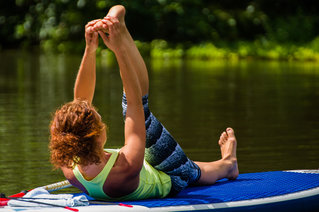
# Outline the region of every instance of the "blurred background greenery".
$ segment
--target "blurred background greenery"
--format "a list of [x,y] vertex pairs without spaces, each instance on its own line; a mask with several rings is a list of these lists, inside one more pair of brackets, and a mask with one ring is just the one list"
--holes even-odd
[[153,58],[166,58],[225,59],[256,58],[280,60],[319,60],[319,2],[312,0],[299,1],[295,0],[244,0],[240,1],[228,0],[132,0],[128,1],[118,0],[14,0],[0,2],[0,49],[15,48],[29,48],[39,47],[43,50],[57,52],[82,52],[84,45],[84,26],[90,20],[104,17],[110,7],[116,4],[123,4],[127,9],[126,23],[144,56],[149,56]]

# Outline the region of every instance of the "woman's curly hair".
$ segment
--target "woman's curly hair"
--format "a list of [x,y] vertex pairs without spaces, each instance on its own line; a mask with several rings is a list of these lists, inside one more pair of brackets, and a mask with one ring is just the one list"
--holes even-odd
[[49,147],[51,154],[51,163],[57,168],[65,166],[72,169],[76,164],[85,165],[94,164],[100,164],[100,147],[98,144],[97,139],[105,127],[105,125],[98,116],[95,108],[86,101],[78,100],[74,100],[74,101],[67,103],[57,110],[54,115],[50,125],[50,134],[51,134]]

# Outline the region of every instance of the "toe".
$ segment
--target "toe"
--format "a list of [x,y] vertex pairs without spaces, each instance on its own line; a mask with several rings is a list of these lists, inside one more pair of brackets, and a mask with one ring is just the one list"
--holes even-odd
[[222,145],[224,141],[223,142],[223,138],[221,134],[218,144],[219,142],[219,145]]
[[223,140],[225,140],[226,141],[228,136],[226,132],[223,132],[222,135]]
[[234,134],[234,130],[233,129],[229,127],[229,128],[226,129],[228,136],[232,137],[236,136]]

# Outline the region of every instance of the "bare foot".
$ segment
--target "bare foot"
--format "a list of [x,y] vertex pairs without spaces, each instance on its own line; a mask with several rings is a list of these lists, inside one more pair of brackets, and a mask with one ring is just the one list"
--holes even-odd
[[125,7],[121,5],[116,5],[112,7],[111,8],[105,18],[109,16],[109,17],[113,17],[118,18],[118,21],[119,19],[120,23],[125,24],[124,18],[125,16]]
[[234,134],[234,130],[232,128],[228,128],[225,130],[227,131],[222,133],[219,140],[219,144],[221,149],[222,160],[230,164],[228,173],[227,178],[232,180],[237,178],[239,174],[236,152],[237,148],[237,142]]

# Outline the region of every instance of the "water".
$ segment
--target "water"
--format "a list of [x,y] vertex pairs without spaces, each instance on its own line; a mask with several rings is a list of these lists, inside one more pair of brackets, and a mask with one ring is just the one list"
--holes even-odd
[[[152,61],[147,63],[150,77],[150,107],[153,112],[179,142],[190,158],[202,161],[210,161],[219,159],[220,153],[217,142],[220,134],[228,125],[235,129],[238,140],[238,150],[239,168],[242,173],[249,172],[295,169],[319,169],[319,64],[311,63],[251,61],[241,61],[237,62],[221,61],[202,62],[198,61]],[[52,112],[62,104],[72,100],[74,80],[81,60],[81,55],[51,55],[14,51],[0,52],[0,192],[9,194],[59,181],[64,180],[62,173],[53,169],[49,162],[48,141],[49,133],[48,128]],[[121,101],[122,87],[117,67],[105,62],[105,57],[97,61],[97,85],[94,102],[103,118],[108,124],[109,131],[107,147],[120,147],[123,143],[123,124],[121,112]]]

